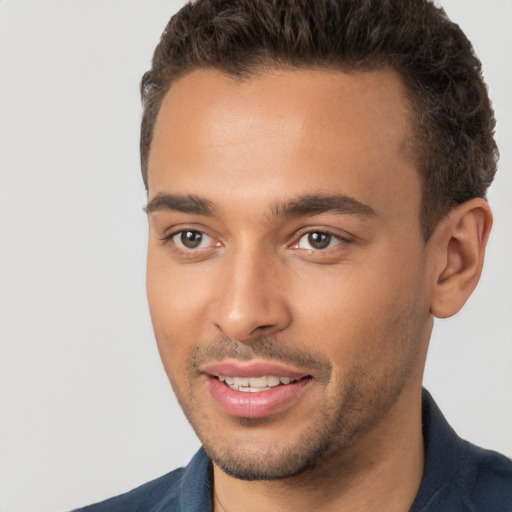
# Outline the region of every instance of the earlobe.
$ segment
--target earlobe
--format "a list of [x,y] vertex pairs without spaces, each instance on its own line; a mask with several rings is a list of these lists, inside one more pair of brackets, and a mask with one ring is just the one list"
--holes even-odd
[[446,217],[440,222],[430,240],[433,263],[431,306],[431,313],[438,318],[447,318],[458,312],[466,302],[478,283],[482,270],[487,241],[492,225],[492,215],[488,202],[481,198],[476,198],[459,205],[452,209]]

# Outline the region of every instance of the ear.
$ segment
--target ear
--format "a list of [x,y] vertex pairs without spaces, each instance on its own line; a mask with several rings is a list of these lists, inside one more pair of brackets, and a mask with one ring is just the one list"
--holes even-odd
[[445,218],[437,226],[428,244],[432,244],[429,252],[432,258],[432,274],[431,313],[438,318],[447,318],[458,312],[466,302],[478,283],[482,270],[487,242],[492,225],[492,215],[488,202],[481,198],[475,198],[453,208]]

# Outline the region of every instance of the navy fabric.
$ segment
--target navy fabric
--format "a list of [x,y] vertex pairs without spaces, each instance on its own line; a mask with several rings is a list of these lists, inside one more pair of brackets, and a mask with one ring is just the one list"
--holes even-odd
[[[423,431],[426,451],[424,475],[420,489],[410,512],[512,512],[512,461],[496,452],[482,449],[460,439],[448,424],[428,392],[423,391]],[[74,512],[212,512],[212,463],[201,447],[186,468],[178,469],[122,495],[91,506],[79,509]]]
[[512,512],[512,461],[499,453],[477,447],[459,438],[446,420],[428,392],[423,389],[423,433],[425,445],[425,466],[423,479],[418,494],[410,512],[437,512],[441,511],[458,512]]
[[136,488],[129,492],[96,504],[78,509],[74,512],[202,512],[210,512],[212,508],[211,500],[212,464],[202,447],[194,456],[186,468],[180,468]]

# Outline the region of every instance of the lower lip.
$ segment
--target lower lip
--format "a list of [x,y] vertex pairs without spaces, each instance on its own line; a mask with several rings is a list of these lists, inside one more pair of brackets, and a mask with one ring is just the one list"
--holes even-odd
[[213,376],[208,376],[208,385],[210,394],[223,411],[233,416],[248,418],[261,418],[281,411],[288,407],[298,400],[299,397],[308,385],[311,379],[305,378],[287,385],[280,385],[261,392],[245,392],[233,390]]

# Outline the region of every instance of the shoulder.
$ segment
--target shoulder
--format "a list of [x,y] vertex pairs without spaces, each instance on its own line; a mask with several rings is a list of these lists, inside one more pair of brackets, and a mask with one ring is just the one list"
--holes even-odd
[[425,446],[425,466],[422,484],[411,510],[415,512],[435,512],[448,510],[452,512],[512,512],[512,461],[499,453],[481,448],[461,439],[449,425],[431,396],[424,389],[422,406],[423,412],[423,431]]
[[478,510],[489,510],[495,512],[512,512],[512,460],[499,453],[481,448],[464,441],[463,448],[462,468],[460,483],[463,495],[468,505],[472,505]]
[[190,511],[201,512],[208,512],[212,511],[211,499],[212,477],[212,464],[202,447],[194,456],[187,466],[170,472],[156,479],[146,483],[128,492],[101,502],[83,508],[77,509],[73,512],[164,512],[186,512]]
[[173,502],[177,502],[181,482],[185,469],[181,468],[170,472],[160,477],[146,483],[128,492],[101,502],[81,508],[75,510],[74,512],[139,512],[151,510],[151,507],[159,504],[165,501],[168,507],[171,507]]

